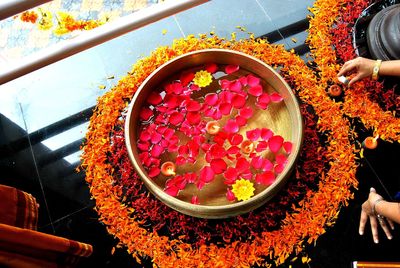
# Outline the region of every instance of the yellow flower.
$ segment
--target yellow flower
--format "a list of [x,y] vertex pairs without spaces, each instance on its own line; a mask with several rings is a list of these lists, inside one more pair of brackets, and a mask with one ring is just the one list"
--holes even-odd
[[237,199],[240,201],[241,200],[247,200],[251,198],[254,194],[255,189],[252,182],[249,181],[244,179],[240,179],[235,182],[232,187],[232,191]]
[[204,71],[202,70],[195,73],[195,76],[193,80],[194,84],[200,87],[205,87],[212,83],[212,75],[208,71]]
[[41,17],[42,16],[38,23],[38,28],[41,30],[48,30],[53,27],[53,16],[51,12],[47,10],[38,9],[41,13]]

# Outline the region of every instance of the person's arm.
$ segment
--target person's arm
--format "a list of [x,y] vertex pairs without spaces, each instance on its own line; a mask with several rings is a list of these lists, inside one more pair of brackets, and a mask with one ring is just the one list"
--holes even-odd
[[400,60],[393,60],[391,61],[382,61],[380,69],[378,74],[381,76],[400,76]]
[[393,202],[389,202],[384,200],[382,200],[375,205],[375,212],[379,215],[381,215],[391,220],[400,224],[400,203]]

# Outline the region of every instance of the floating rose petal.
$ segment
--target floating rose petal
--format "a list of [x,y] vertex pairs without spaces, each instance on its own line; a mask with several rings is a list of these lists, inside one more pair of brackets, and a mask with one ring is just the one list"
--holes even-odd
[[146,130],[142,130],[139,135],[139,139],[142,141],[146,141],[150,140],[151,136],[150,132]]
[[179,189],[179,188],[174,185],[172,185],[170,186],[165,188],[164,191],[165,192],[171,196],[176,197],[178,195]]
[[210,93],[206,95],[205,98],[204,102],[208,105],[211,106],[215,105],[218,101],[218,95],[214,93]]
[[259,85],[260,83],[260,78],[257,77],[251,74],[250,73],[247,77],[248,84],[250,87],[254,87]]
[[239,127],[238,123],[235,120],[229,119],[224,127],[224,130],[229,133],[235,133],[239,131]]
[[169,118],[169,123],[171,123],[173,125],[177,125],[181,123],[184,119],[184,115],[183,114],[178,112],[175,112],[171,114]]
[[168,146],[164,146],[162,145],[163,147],[167,147],[167,150],[170,152],[176,152],[178,149],[178,145],[174,144],[169,144]]
[[207,183],[211,182],[214,178],[214,172],[210,166],[204,166],[200,171],[200,181],[205,181],[203,182]]
[[239,109],[243,107],[245,105],[246,101],[246,97],[240,94],[236,94],[232,99],[232,103],[233,107]]
[[209,149],[211,146],[211,144],[207,143],[203,143],[202,145],[201,143],[201,148],[204,149],[202,150],[206,152],[210,150]]
[[174,163],[170,161],[166,161],[168,162],[164,162],[161,166],[161,173],[166,176],[175,176],[176,167]]
[[238,79],[242,85],[242,86],[246,86],[248,84],[248,80],[247,77],[243,76]]
[[219,145],[222,146],[223,146],[223,145],[225,141],[228,137],[227,133],[222,131],[219,131],[214,137],[214,142]]
[[161,103],[162,102],[162,98],[160,94],[161,93],[156,92],[152,91],[154,92],[151,92],[147,100],[148,103],[152,105],[157,105]]
[[287,153],[287,154],[291,154],[292,150],[292,148],[293,144],[291,142],[287,141],[283,143],[283,147]]
[[231,81],[225,79],[221,79],[220,81],[219,79],[219,83],[222,89],[228,89],[230,87]]
[[287,163],[287,158],[286,156],[282,154],[278,154],[278,156],[277,154],[275,160],[277,164],[283,164],[283,165]]
[[156,106],[155,108],[158,112],[163,113],[165,113],[171,110],[171,109],[165,106]]
[[259,174],[256,175],[255,178],[256,183],[264,185],[271,185],[275,180],[275,175],[274,173],[270,171],[266,171],[266,172]]
[[226,162],[222,159],[214,159],[210,162],[210,166],[214,173],[216,174],[220,174],[224,172],[227,168],[227,166]]
[[137,148],[142,151],[148,151],[150,147],[150,143],[147,141],[139,141],[137,144]]
[[146,121],[150,119],[153,115],[153,111],[150,109],[145,107],[143,108],[142,108],[139,114],[141,120]]
[[162,133],[165,139],[169,139],[175,134],[175,130],[170,128],[166,128],[164,132]]
[[237,159],[237,164],[236,162],[235,168],[236,168],[238,172],[242,172],[249,169],[250,167],[250,163],[245,159],[247,158],[241,157]]
[[204,115],[205,117],[209,117],[212,118],[215,112],[215,108],[210,108],[212,109],[208,109],[204,111]]
[[235,155],[239,153],[240,151],[239,147],[235,146],[231,146],[226,152],[227,152],[227,154]]
[[186,118],[190,124],[195,125],[199,124],[201,120],[201,114],[197,112],[188,112]]
[[250,169],[243,171],[241,175],[241,177],[247,180],[252,180],[253,176],[253,175]]
[[179,106],[180,103],[179,100],[178,96],[171,94],[166,94],[166,96],[164,98],[164,104],[167,108],[172,109],[174,109]]
[[182,72],[182,74],[180,76],[180,81],[183,86],[185,86],[189,84],[193,79],[195,76],[195,74],[191,72]]
[[233,202],[231,201],[235,201],[236,197],[235,196],[231,190],[231,189],[228,188],[226,194],[226,196],[227,200]]
[[162,135],[160,133],[154,132],[151,135],[151,142],[154,144],[159,143],[161,141],[162,137]]
[[260,108],[265,110],[268,106],[268,104],[269,104],[271,100],[270,96],[266,93],[263,93],[263,94],[257,97],[256,106]]
[[180,145],[178,149],[179,156],[180,155],[188,155],[189,153],[189,148],[187,144],[183,145]]
[[171,93],[175,93],[173,94],[179,95],[183,92],[184,88],[181,83],[177,82],[175,82],[170,84],[169,84],[165,86],[165,91],[170,94]]
[[154,144],[150,152],[153,157],[158,157],[163,153],[164,149],[161,145],[155,144]]
[[247,123],[247,119],[244,117],[240,115],[239,115],[235,117],[236,122],[239,127],[245,126]]
[[159,175],[160,173],[160,169],[157,167],[154,167],[150,168],[150,169],[148,173],[148,176],[152,178],[153,178]]
[[229,91],[230,90],[233,92],[242,92],[242,84],[237,80],[236,79],[233,83],[232,81],[229,87]]
[[189,183],[195,183],[197,179],[197,175],[194,173],[188,173],[184,174],[184,176],[185,180]]
[[232,101],[232,99],[234,95],[235,94],[229,91],[224,91],[220,93],[219,97],[221,101],[222,102],[231,103]]
[[249,94],[257,97],[262,95],[263,93],[263,89],[261,85],[255,85],[257,86],[250,87],[248,90],[248,92]]
[[198,86],[194,84],[191,84],[190,87],[190,92],[188,93],[192,92],[199,91],[201,88]]
[[275,92],[270,95],[271,101],[276,103],[277,102],[281,102],[283,99],[283,97],[279,94]]
[[186,163],[186,161],[185,157],[184,157],[180,155],[178,156],[177,156],[175,161],[176,165],[182,165]]
[[263,165],[264,161],[262,157],[260,156],[256,156],[251,159],[251,166],[252,166],[256,169],[261,169]]
[[225,68],[225,73],[230,74],[231,74],[239,70],[239,66],[237,65],[227,65]]
[[251,118],[253,115],[253,109],[250,107],[245,107],[243,108],[239,111],[239,115],[247,119]]
[[249,140],[254,141],[258,140],[260,138],[261,134],[261,130],[259,128],[255,128],[257,129],[250,130],[246,132],[246,136]]
[[260,152],[265,151],[268,147],[268,142],[264,141],[260,141],[257,143],[256,150],[255,148],[256,152]]
[[241,151],[246,154],[250,154],[251,153],[254,151],[255,147],[254,143],[250,140],[246,140],[242,142],[241,147]]
[[218,122],[216,121],[210,121],[208,122],[207,123],[205,127],[206,131],[206,132],[210,134],[210,135],[214,135],[218,133],[220,130],[220,126]]
[[224,173],[225,180],[225,184],[233,184],[236,180],[238,177],[238,173],[236,169],[232,167],[229,167]]
[[209,64],[205,64],[205,68],[207,72],[208,71],[210,73],[215,73],[218,69],[218,68],[217,64],[213,63],[207,63]]
[[216,109],[213,114],[212,117],[214,120],[218,120],[222,118],[222,112],[220,110]]
[[233,145],[239,145],[243,140],[243,136],[239,134],[232,134],[229,139],[229,140],[232,146]]
[[279,174],[282,173],[283,169],[284,171],[285,165],[283,164],[279,164],[275,165],[274,169],[275,173]]
[[179,141],[179,137],[176,135],[172,135],[168,140],[169,143],[172,144],[177,144]]
[[192,100],[188,100],[186,104],[187,111],[199,111],[201,107],[200,103],[196,101]]
[[270,129],[266,128],[262,128],[261,131],[261,138],[264,140],[269,140],[274,134]]
[[178,176],[173,179],[175,184],[179,190],[183,190],[186,186],[187,184],[187,180],[182,176]]
[[230,114],[232,110],[232,104],[230,103],[222,103],[219,105],[219,109],[223,116],[224,115],[230,115]]
[[273,165],[271,161],[268,159],[264,159],[263,162],[262,170],[265,171],[271,171],[273,169]]
[[195,196],[192,196],[191,203],[195,205],[201,204],[199,202],[199,199],[197,195],[193,195]]
[[223,158],[227,153],[225,149],[221,145],[217,144],[212,144],[209,150],[209,152],[211,155],[213,159],[218,158]]
[[197,188],[200,190],[205,186],[205,182],[202,180],[198,180],[196,184]]
[[269,146],[270,150],[274,153],[276,153],[280,150],[282,146],[284,141],[283,137],[279,136],[280,135],[275,135],[269,139]]

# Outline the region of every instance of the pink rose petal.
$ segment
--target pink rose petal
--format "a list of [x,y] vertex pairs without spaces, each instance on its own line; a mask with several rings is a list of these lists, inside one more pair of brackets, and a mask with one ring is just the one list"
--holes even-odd
[[229,133],[235,133],[239,131],[239,126],[237,122],[236,121],[236,120],[229,119],[224,127],[224,130]]
[[234,108],[239,109],[243,107],[245,105],[246,101],[246,97],[242,95],[238,94],[236,94],[232,99],[232,104]]
[[178,112],[175,112],[171,114],[169,119],[169,123],[171,123],[173,125],[177,125],[181,123],[184,119],[184,115],[183,114]]
[[222,92],[221,92],[219,96],[220,96],[221,103],[222,102],[231,103],[232,101],[232,99],[234,95],[235,94],[229,91],[224,91]]
[[235,119],[238,126],[241,127],[246,125],[247,123],[247,119],[244,117],[240,115],[237,115]]
[[179,99],[176,95],[170,94],[166,94],[164,98],[164,104],[167,108],[172,109],[174,109],[179,106]]
[[270,96],[266,93],[264,93],[262,94],[261,95],[257,97],[256,105],[260,107],[260,108],[264,107],[266,107],[262,109],[266,109],[271,100]]
[[242,85],[242,86],[246,86],[248,84],[248,80],[247,77],[243,76],[238,79]]
[[277,164],[281,164],[285,165],[287,162],[287,158],[286,156],[282,154],[278,154],[277,156],[276,154],[275,160]]
[[292,148],[293,144],[291,142],[287,141],[283,143],[283,147],[287,153],[287,154],[291,154],[292,150]]
[[239,134],[234,134],[230,136],[229,140],[232,146],[233,145],[239,145],[243,140],[243,136]]
[[200,103],[196,101],[192,100],[188,100],[186,104],[187,111],[199,111],[201,107]]
[[201,114],[197,112],[188,112],[186,118],[188,122],[192,125],[196,125],[200,123],[201,119]]
[[222,118],[223,114],[222,114],[221,110],[216,109],[213,114],[212,117],[214,120],[218,120]]
[[220,174],[224,172],[227,168],[227,166],[226,162],[222,159],[218,158],[220,159],[214,159],[210,162],[210,166],[214,173],[216,174]]
[[192,196],[191,203],[196,205],[200,204],[199,201],[199,199],[197,195],[193,195],[195,196]]
[[165,192],[171,196],[175,197],[177,196],[179,191],[178,187],[174,186],[176,185],[172,185],[170,186],[165,188],[164,191]]
[[150,109],[145,107],[143,108],[142,108],[139,114],[141,120],[146,121],[150,119],[153,115],[153,111]]
[[151,136],[150,132],[146,130],[142,130],[144,131],[141,131],[139,135],[139,139],[142,141],[146,141],[150,140]]
[[227,184],[233,184],[236,180],[238,178],[238,174],[236,169],[232,167],[230,167],[224,172],[225,182]]
[[257,97],[262,95],[263,93],[263,89],[261,85],[255,85],[257,86],[250,87],[248,90],[248,92],[249,94]]
[[225,79],[221,79],[220,81],[219,79],[219,83],[222,89],[228,89],[230,87],[231,81]]
[[223,158],[227,153],[223,146],[222,146],[218,144],[212,144],[209,150],[209,152],[211,155],[213,159],[218,158]]
[[175,163],[177,165],[182,165],[186,163],[186,161],[185,157],[184,157],[180,155],[179,154],[176,158]]
[[259,128],[255,128],[257,129],[250,130],[246,132],[246,136],[249,140],[254,141],[256,141],[260,138],[261,134],[261,130]]
[[218,95],[214,93],[210,93],[205,96],[205,100],[204,101],[207,105],[212,106],[216,104],[217,104],[218,100]]
[[174,82],[165,86],[165,91],[169,94],[173,93],[177,95],[179,95],[183,92],[184,88],[182,84],[178,82]]
[[189,84],[193,79],[195,76],[195,74],[191,72],[182,72],[182,74],[180,76],[180,81],[183,86],[185,86]]
[[243,171],[243,174],[242,172],[241,177],[248,180],[252,180],[253,176],[253,175],[250,169]]
[[231,202],[234,201],[235,201],[236,198],[233,192],[228,188],[227,191],[226,196],[227,200]]
[[160,170],[157,166],[150,168],[149,173],[148,171],[148,176],[152,178],[153,178],[159,175],[161,171]]
[[265,151],[268,147],[268,142],[264,141],[260,141],[257,143],[256,150],[255,148],[256,152],[260,152]]
[[275,134],[269,129],[267,128],[262,128],[261,131],[261,137],[262,139],[267,141],[268,140]]
[[236,146],[232,146],[226,151],[228,155],[229,154],[232,154],[230,155],[234,154],[234,155],[239,153],[240,152],[240,148]]
[[239,70],[239,66],[237,65],[227,65],[225,68],[225,73],[230,74],[231,74]]
[[205,181],[203,182],[207,183],[211,182],[214,178],[214,172],[210,166],[204,166],[200,171],[200,181]]
[[275,135],[269,139],[269,146],[270,150],[274,153],[276,153],[280,150],[282,146],[284,141],[283,137],[279,136],[280,135]]
[[157,105],[161,103],[162,102],[162,98],[160,94],[161,93],[156,92],[152,91],[154,92],[151,92],[147,100],[148,103],[152,105]]
[[229,91],[230,90],[233,92],[242,92],[242,84],[237,80],[236,80],[232,82],[231,83],[229,87]]
[[154,144],[150,152],[153,157],[158,157],[163,153],[164,149],[161,145],[155,144]]
[[263,165],[264,161],[262,157],[260,156],[255,156],[257,157],[253,157],[251,160],[251,166],[252,166],[256,169],[261,169]]
[[157,132],[153,132],[151,135],[151,142],[154,144],[159,143],[161,141],[162,137],[162,135],[161,134]]
[[250,107],[245,107],[243,108],[239,111],[239,115],[247,119],[251,118],[253,115],[253,109]]
[[150,147],[150,143],[147,141],[139,141],[137,144],[137,148],[142,151],[148,151]]
[[184,173],[185,180],[189,183],[195,183],[197,180],[197,175],[194,173],[186,173],[185,175]]
[[249,86],[252,87],[258,86],[260,83],[260,78],[257,77],[251,74],[250,73],[247,77],[247,81]]
[[163,134],[163,135],[165,139],[169,139],[175,134],[175,130],[170,128],[166,128],[164,132],[163,133],[159,132],[159,133]]
[[275,173],[279,174],[282,173],[283,169],[284,171],[285,165],[286,164],[279,164],[275,165],[274,169]]
[[219,106],[219,110],[222,114],[223,115],[230,115],[232,110],[232,104],[230,103],[221,103]]
[[274,173],[270,171],[266,171],[266,172],[259,174],[256,175],[255,178],[256,183],[264,185],[271,185],[275,180],[275,175]]
[[250,168],[250,164],[245,158],[241,157],[237,159],[237,164],[236,162],[235,168],[236,168],[238,172],[242,172],[249,169]]
[[200,190],[205,186],[205,182],[202,180],[198,180],[196,184],[197,188]]
[[218,69],[218,68],[217,64],[213,63],[207,63],[209,64],[205,64],[205,70],[211,73],[215,73]]
[[187,183],[187,179],[186,181],[185,177],[181,176],[177,176],[172,180],[174,180],[174,184],[176,185],[179,190],[183,190],[186,187]]
[[262,170],[265,171],[271,171],[273,169],[273,165],[271,161],[268,159],[264,159],[263,161]]
[[275,92],[271,94],[270,97],[271,101],[276,103],[277,102],[281,102],[283,99],[283,97],[277,93]]

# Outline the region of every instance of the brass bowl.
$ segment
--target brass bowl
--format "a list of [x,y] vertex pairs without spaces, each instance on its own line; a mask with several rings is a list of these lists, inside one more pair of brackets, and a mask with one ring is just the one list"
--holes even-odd
[[[227,218],[251,211],[261,206],[273,197],[284,185],[287,181],[298,157],[303,137],[303,127],[301,114],[297,100],[289,86],[273,68],[261,61],[244,53],[222,49],[206,49],[184,54],[164,64],[154,71],[141,85],[132,99],[127,115],[125,125],[125,138],[129,156],[135,168],[149,191],[169,207],[187,215],[203,218]],[[226,185],[218,183],[212,187],[204,187],[200,192],[194,186],[184,190],[181,199],[171,196],[164,192],[160,182],[149,177],[140,160],[137,146],[139,123],[139,113],[149,94],[174,74],[210,62],[223,65],[228,64],[239,65],[243,69],[256,75],[267,83],[268,91],[277,91],[284,99],[281,103],[269,106],[267,110],[259,113],[255,111],[252,121],[247,124],[253,127],[267,127],[294,144],[286,166],[282,173],[277,176],[275,182],[247,200],[234,203],[228,203],[225,197]],[[193,193],[199,194],[199,199],[204,199],[208,201],[200,205],[190,204],[190,198]]]

